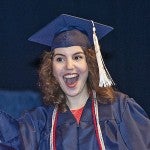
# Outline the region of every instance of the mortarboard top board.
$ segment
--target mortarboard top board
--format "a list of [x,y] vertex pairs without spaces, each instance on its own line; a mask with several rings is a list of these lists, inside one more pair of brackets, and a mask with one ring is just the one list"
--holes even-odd
[[[85,19],[69,15],[65,14],[62,14],[40,30],[31,36],[28,40],[34,42],[48,46],[50,46],[51,47],[53,40],[56,34],[61,30],[66,27],[74,27],[72,26],[83,29],[86,33],[89,39],[91,45],[93,45],[93,32],[92,27],[93,29],[92,21],[90,20]],[[94,22],[94,25],[96,29],[96,32],[98,39],[99,40],[106,35],[111,31],[113,30],[113,28],[109,26]]]

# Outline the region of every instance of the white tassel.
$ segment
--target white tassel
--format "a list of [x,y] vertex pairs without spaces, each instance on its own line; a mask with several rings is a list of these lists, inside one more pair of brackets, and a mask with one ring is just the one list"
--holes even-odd
[[97,60],[99,71],[99,87],[108,87],[114,85],[114,83],[104,63],[100,49],[100,45],[99,45],[97,36],[96,35],[96,29],[94,25],[94,23],[92,20],[93,28],[93,39],[96,55]]

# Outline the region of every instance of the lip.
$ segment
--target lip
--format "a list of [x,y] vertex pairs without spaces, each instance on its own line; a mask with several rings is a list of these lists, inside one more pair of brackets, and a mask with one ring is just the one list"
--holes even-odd
[[73,88],[77,85],[79,78],[79,74],[75,73],[68,73],[64,75],[63,78],[64,81],[67,87],[72,88]]
[[64,75],[63,78],[71,78],[79,76],[79,74],[75,73],[68,73]]

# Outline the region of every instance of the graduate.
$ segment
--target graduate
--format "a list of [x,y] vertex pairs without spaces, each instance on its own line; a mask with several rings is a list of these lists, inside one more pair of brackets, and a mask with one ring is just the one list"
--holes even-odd
[[62,14],[46,26],[29,38],[30,41],[49,46],[49,50],[43,54],[43,59],[39,71],[39,78],[41,91],[43,92],[43,101],[45,105],[26,112],[17,121],[7,114],[1,111],[0,114],[0,143],[18,150],[146,150],[150,149],[150,121],[147,115],[141,107],[131,98],[124,94],[113,89],[114,83],[105,65],[101,54],[101,50],[98,41],[114,29],[108,26],[84,19],[64,14]]

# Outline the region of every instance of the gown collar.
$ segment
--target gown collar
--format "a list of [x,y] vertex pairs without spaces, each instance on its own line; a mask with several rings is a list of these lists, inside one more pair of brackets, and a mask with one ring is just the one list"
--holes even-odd
[[[100,122],[103,121],[101,122],[108,120],[114,120],[113,112],[112,109],[112,105],[110,104],[103,104],[99,103],[98,105],[99,113],[99,118]],[[76,119],[75,118],[68,107],[67,106],[67,111],[65,112],[59,112],[58,115],[58,119],[57,126],[61,126],[63,124],[71,124],[76,123]],[[92,98],[88,98],[88,99],[84,107],[80,120],[82,122],[87,122],[91,123],[93,121],[92,116]]]

